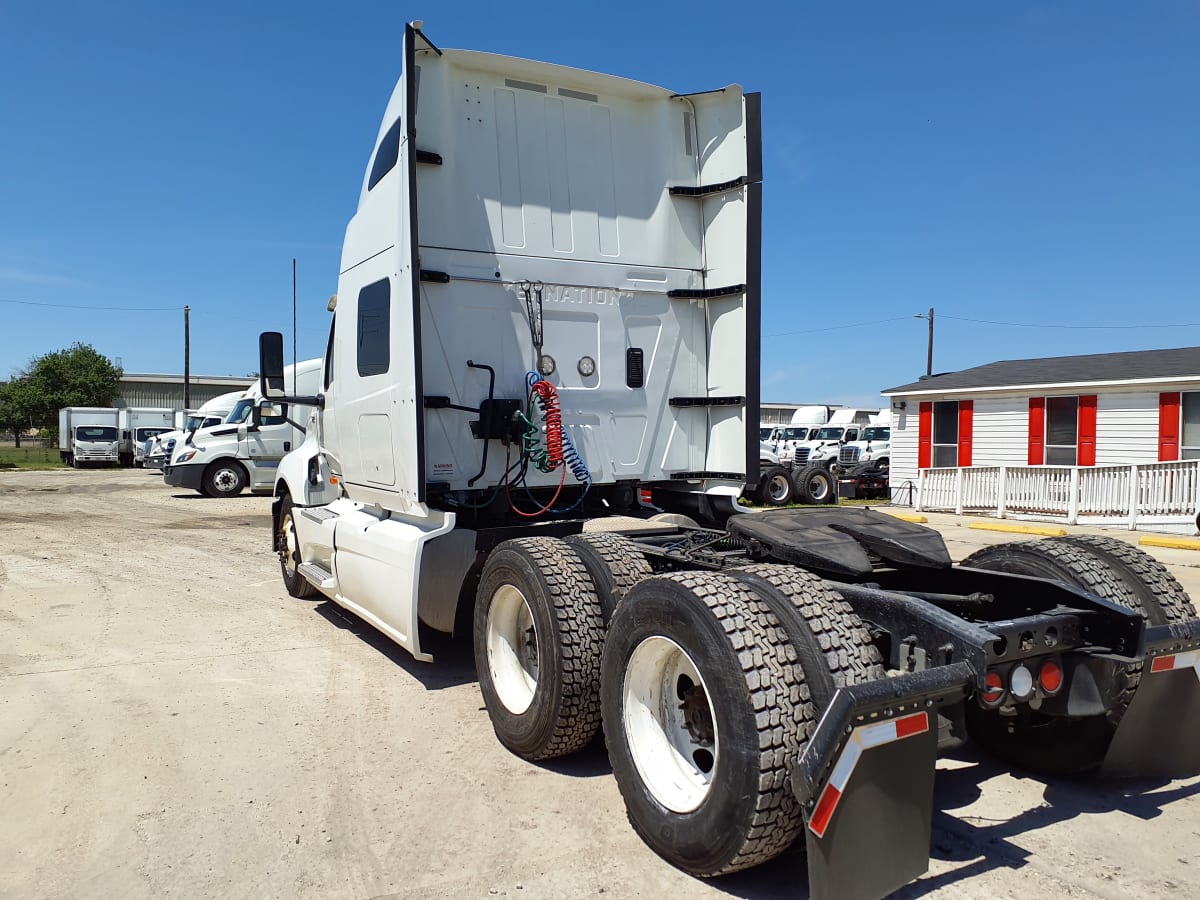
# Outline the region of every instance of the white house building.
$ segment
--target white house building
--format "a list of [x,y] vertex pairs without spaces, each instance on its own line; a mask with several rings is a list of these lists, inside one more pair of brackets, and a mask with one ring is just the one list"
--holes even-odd
[[[1025,513],[1105,524],[1100,518],[1134,519],[1139,504],[1149,504],[1155,478],[1177,495],[1170,510],[1142,511],[1143,524],[1153,518],[1195,516],[1200,500],[1200,461],[1200,438],[1200,347],[995,362],[967,370],[933,376],[882,391],[893,409],[891,483],[896,500],[906,500],[906,484],[916,493],[924,487],[923,508],[992,509],[1000,514]],[[1022,484],[1028,489],[1058,479],[1060,486],[1006,505],[1005,497]],[[1104,499],[1082,495],[1103,481]],[[1187,513],[1173,506],[1191,506]]]

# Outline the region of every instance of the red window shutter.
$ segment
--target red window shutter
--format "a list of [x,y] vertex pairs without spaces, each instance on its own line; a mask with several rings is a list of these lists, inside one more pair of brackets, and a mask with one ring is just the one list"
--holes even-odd
[[968,467],[972,465],[973,442],[973,400],[959,401],[958,412],[958,467]]
[[1096,461],[1097,396],[1093,395],[1081,395],[1078,399],[1078,437],[1077,458],[1079,466],[1094,466]]
[[1181,394],[1177,392],[1166,392],[1160,394],[1159,405],[1159,432],[1158,455],[1159,461],[1174,461],[1179,459],[1181,407]]
[[1030,397],[1029,402],[1029,425],[1028,464],[1033,465],[1043,465],[1045,458],[1045,397]]
[[921,402],[919,408],[918,459],[918,469],[930,468],[932,463],[932,428],[933,406],[932,402]]

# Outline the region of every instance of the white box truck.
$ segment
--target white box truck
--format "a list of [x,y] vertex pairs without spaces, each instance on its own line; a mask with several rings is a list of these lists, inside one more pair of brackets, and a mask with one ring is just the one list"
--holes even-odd
[[149,408],[128,407],[119,409],[119,456],[120,464],[125,467],[136,465],[141,462],[142,450],[147,440],[160,434],[171,431],[174,427],[175,410],[171,408]]
[[647,846],[690,874],[712,877],[765,862],[803,838],[811,899],[879,899],[928,868],[936,753],[970,739],[1018,767],[1164,776],[1200,772],[1200,623],[1189,598],[1155,561],[1127,543],[1087,536],[999,545],[954,566],[939,533],[863,507],[745,511],[735,502],[746,483],[757,484],[760,166],[758,98],[735,85],[693,94],[533,61],[437,48],[414,22],[401,42],[403,74],[384,115],[345,240],[324,368],[313,396],[288,396],[281,333],[260,338],[261,420],[289,403],[315,407],[303,444],[284,457],[274,482],[273,543],[290,594],[331,598],[427,662],[422,633],[469,624],[483,705],[500,742],[531,761],[565,756],[590,744],[601,729],[628,817]]
[[[163,469],[164,480],[169,486],[189,488],[212,497],[233,497],[248,489],[255,493],[272,493],[280,460],[302,441],[312,407],[301,403],[279,404],[270,409],[260,406],[262,395],[258,385],[254,385],[240,396],[222,423],[190,432],[174,445],[171,458]],[[322,361],[314,358],[286,368],[287,394],[314,395],[320,387]]]
[[115,408],[67,407],[59,410],[59,441],[60,457],[65,464],[77,468],[90,464],[117,464],[119,460],[119,411]]

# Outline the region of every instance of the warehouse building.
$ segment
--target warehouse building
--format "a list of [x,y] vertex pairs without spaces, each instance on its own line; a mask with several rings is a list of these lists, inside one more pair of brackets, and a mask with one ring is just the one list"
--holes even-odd
[[[182,375],[164,374],[126,373],[121,377],[118,395],[114,403],[116,407],[150,407],[184,409],[184,379]],[[248,388],[253,381],[252,376],[204,376],[192,375],[190,379],[189,406],[194,409],[219,395]]]

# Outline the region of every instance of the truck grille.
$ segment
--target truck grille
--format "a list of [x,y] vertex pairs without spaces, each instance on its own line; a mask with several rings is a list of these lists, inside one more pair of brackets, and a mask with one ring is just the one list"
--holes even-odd
[[802,447],[795,449],[795,462],[798,464],[807,463],[812,448]]
[[854,447],[843,447],[839,453],[839,463],[855,463],[859,460],[860,452],[860,448]]

